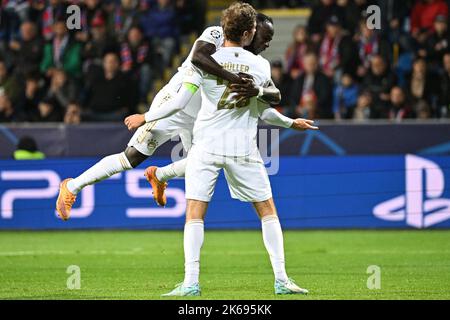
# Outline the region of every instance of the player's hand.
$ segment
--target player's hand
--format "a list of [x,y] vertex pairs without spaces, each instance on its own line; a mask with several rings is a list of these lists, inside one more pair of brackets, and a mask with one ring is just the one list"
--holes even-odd
[[134,130],[145,124],[145,118],[144,114],[135,114],[125,118],[124,123],[130,131]]
[[227,80],[232,84],[245,84],[251,82],[253,82],[253,76],[250,75],[245,73],[239,72],[241,73],[236,74],[232,74],[232,78],[231,78]]
[[242,83],[254,82],[254,77],[251,75],[243,72],[239,72],[237,75],[242,79]]
[[[236,94],[235,99],[238,100],[250,98],[258,95],[259,93],[259,87],[256,86],[253,80],[253,78],[245,78],[245,74],[242,74],[243,78],[243,79],[247,80],[243,83],[235,84],[230,85],[231,91],[231,92]],[[247,76],[251,77],[250,75]]]
[[314,122],[313,120],[304,119],[300,118],[296,118],[291,126],[292,129],[301,131],[310,130],[319,130],[319,127],[315,126],[313,126]]

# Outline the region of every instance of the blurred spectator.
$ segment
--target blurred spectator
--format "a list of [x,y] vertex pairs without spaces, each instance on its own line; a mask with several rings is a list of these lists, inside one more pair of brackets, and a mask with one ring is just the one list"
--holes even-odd
[[20,31],[21,39],[10,42],[10,48],[12,55],[12,60],[15,66],[15,73],[19,75],[23,78],[27,73],[39,71],[39,66],[42,59],[43,44],[42,40],[38,36],[38,31],[36,25],[30,21],[25,21],[20,27]]
[[376,3],[381,9],[381,31],[384,35],[389,36],[393,30],[400,30],[404,28],[404,25],[407,21],[409,13],[411,9],[412,3],[416,0],[404,0],[400,1],[396,0],[377,0]]
[[449,50],[450,46],[450,35],[448,31],[448,18],[443,15],[437,15],[434,24],[434,32],[428,37],[426,52],[426,56],[428,63],[432,66],[434,70],[438,70],[442,61],[444,54]]
[[427,71],[427,65],[424,59],[419,58],[413,63],[413,67],[412,72],[407,78],[407,85],[406,90],[408,98],[413,102],[417,101],[422,99],[426,101],[430,104],[432,104],[437,94],[437,86],[433,79],[432,75]]
[[64,123],[73,125],[80,124],[81,120],[81,112],[82,112],[81,108],[78,103],[72,102],[68,105],[66,112],[64,116]]
[[249,1],[246,1],[252,4],[255,8],[292,8],[299,7],[307,5],[309,1],[307,0],[253,0]]
[[448,7],[446,2],[442,0],[417,0],[412,10],[411,15],[411,30],[413,37],[417,38],[421,35],[426,34],[429,32],[433,31],[435,18],[439,15],[443,15],[448,18]]
[[13,102],[17,102],[20,92],[20,86],[17,80],[14,76],[10,74],[5,63],[5,62],[0,60],[0,94],[6,94]]
[[359,87],[354,81],[350,74],[344,74],[341,79],[341,83],[336,86],[334,90],[333,101],[333,112],[336,120],[345,119],[351,119],[353,116],[354,110],[356,106],[359,92]]
[[0,122],[20,122],[25,120],[25,116],[21,111],[16,109],[14,105],[8,95],[4,94],[0,94]]
[[351,36],[357,31],[359,22],[368,5],[369,5],[367,0],[337,0],[337,4],[341,9],[343,13],[343,18],[342,23],[343,28],[348,31]]
[[374,55],[382,55],[385,59],[389,59],[390,55],[389,43],[387,43],[375,29],[371,29],[367,26],[366,19],[361,19],[359,25],[359,32],[355,35],[356,43],[359,55],[359,59],[360,63],[357,69],[357,75],[360,77],[364,77],[369,69],[371,60]]
[[450,53],[446,53],[443,57],[443,64],[444,68],[440,83],[439,102],[440,107],[438,111],[438,116],[442,118],[449,117],[450,115]]
[[58,104],[57,103],[54,99],[50,98],[44,98],[39,102],[38,107],[38,112],[33,116],[31,120],[35,122],[58,122],[62,121],[63,117],[62,114],[62,110],[58,108]]
[[413,110],[407,102],[406,96],[403,90],[400,87],[396,86],[391,89],[390,95],[390,99],[386,109],[387,115],[389,119],[393,120],[400,121],[407,118],[414,118]]
[[311,99],[308,100],[315,100],[317,108],[316,116],[322,118],[333,118],[332,107],[332,84],[328,77],[320,71],[317,55],[313,53],[309,53],[305,56],[303,61],[305,72],[301,75],[293,82],[290,100],[290,105],[291,109],[289,114],[294,117],[298,115],[296,112],[297,107],[302,105],[302,98],[308,94]]
[[373,118],[372,112],[373,108],[373,101],[372,96],[370,92],[366,91],[359,95],[355,109],[353,115],[353,119],[359,121],[369,120],[369,119]]
[[177,18],[175,9],[171,0],[157,0],[157,5],[149,9],[141,18],[141,24],[146,33],[147,38],[152,40],[155,45],[160,49],[163,60],[163,66],[166,67],[170,65],[171,60],[176,48],[176,44],[179,33],[177,25]]
[[413,110],[415,114],[417,119],[421,119],[423,120],[431,118],[432,114],[430,105],[424,100],[418,100],[417,102],[413,104]]
[[23,91],[19,100],[20,105],[20,109],[26,114],[27,121],[31,121],[32,119],[36,118],[38,111],[38,107],[39,101],[45,96],[45,91],[40,82],[39,73],[31,73],[25,76],[25,87]]
[[296,106],[294,115],[297,117],[308,119],[314,119],[319,117],[317,107],[318,109],[317,101],[317,97],[314,92],[309,92],[307,93],[301,97],[300,103]]
[[79,42],[85,43],[89,40],[92,26],[95,24],[94,21],[106,21],[108,15],[106,11],[103,7],[102,1],[98,0],[85,0],[81,8],[81,24],[82,30],[77,32],[76,33],[75,37]]
[[54,36],[53,40],[44,46],[44,56],[40,66],[41,72],[45,74],[45,75],[50,78],[55,68],[63,68],[67,74],[78,79],[81,75],[81,45],[71,38],[69,34],[64,20],[58,20],[53,26]]
[[97,15],[92,19],[91,23],[90,36],[84,47],[83,52],[84,63],[83,70],[89,70],[89,68],[92,64],[96,65],[101,66],[103,57],[106,52],[114,51],[118,51],[118,45],[114,38],[110,34],[106,26],[106,22],[105,18],[101,15]]
[[1,41],[0,49],[5,50],[8,43],[12,41],[16,41],[19,37],[19,29],[21,22],[27,20],[30,6],[30,1],[26,0],[6,0],[1,2],[0,9],[0,43]]
[[343,34],[340,21],[338,16],[333,16],[326,22],[326,31],[323,39],[321,43],[319,52],[320,66],[325,74],[331,79],[338,80],[343,72],[352,74],[356,74],[357,62],[357,57],[355,54],[355,48],[351,39],[349,36]]
[[175,0],[175,5],[178,24],[178,27],[182,35],[187,36],[194,31],[198,35],[202,33],[205,20],[206,2],[202,0]]
[[118,40],[121,42],[125,40],[127,35],[130,28],[138,23],[139,19],[139,13],[137,8],[138,0],[121,0],[119,4],[116,5],[113,12],[110,16],[112,19],[109,20],[110,29],[114,31],[116,35]]
[[[371,93],[372,95],[374,105],[378,108],[381,108],[383,104],[389,101],[391,88],[396,84],[396,78],[394,74],[390,72],[387,64],[383,57],[379,55],[374,55],[371,60],[370,69],[364,77],[362,83],[363,88]],[[374,114],[373,114],[375,118],[381,115],[380,110],[373,110]]]
[[120,71],[120,64],[119,57],[114,53],[108,53],[104,56],[102,69],[92,68],[88,76],[86,91],[85,105],[87,109],[86,112],[89,120],[94,121],[121,121],[133,110],[131,94],[132,90],[132,84],[127,76]]
[[67,7],[61,0],[49,0],[48,5],[43,8],[41,18],[40,17],[42,32],[42,36],[45,40],[49,41],[53,39],[55,30],[54,31],[54,27],[55,23],[59,20],[65,20],[66,11]]
[[[289,97],[291,93],[291,80],[289,75],[285,74],[283,70],[283,66],[281,61],[273,61],[271,64],[271,73],[272,79],[275,85],[280,91],[281,95],[281,99],[280,106],[283,108],[289,106]],[[284,114],[284,109],[283,112]]]
[[139,102],[144,103],[147,101],[147,96],[152,86],[152,81],[154,77],[153,70],[158,70],[156,53],[153,48],[145,38],[142,31],[137,25],[129,29],[127,36],[127,40],[122,43],[120,52],[122,63],[121,67],[122,71],[130,74],[133,79],[139,84]]
[[15,151],[14,150],[13,158],[16,160],[40,160],[45,159],[45,154],[42,152],[38,150],[36,141],[32,138],[28,136],[25,136],[20,138]]
[[343,11],[343,8],[338,6],[335,2],[335,0],[320,0],[318,4],[313,6],[312,9],[311,15],[308,21],[308,31],[310,35],[313,42],[317,44],[321,41],[323,32],[325,31],[324,21],[328,21],[332,16],[338,16],[341,21],[345,19],[345,15]]
[[68,78],[64,70],[60,69],[55,69],[52,74],[50,85],[47,92],[46,97],[53,99],[57,103],[57,107],[64,110],[68,107],[69,103],[77,98],[78,94],[78,90],[76,84],[72,80]]
[[287,71],[291,78],[292,79],[296,79],[300,73],[304,71],[303,64],[303,59],[304,55],[308,52],[313,51],[314,48],[310,40],[307,32],[306,27],[301,26],[297,26],[293,32],[293,42],[289,46],[286,51],[285,57],[287,66]]

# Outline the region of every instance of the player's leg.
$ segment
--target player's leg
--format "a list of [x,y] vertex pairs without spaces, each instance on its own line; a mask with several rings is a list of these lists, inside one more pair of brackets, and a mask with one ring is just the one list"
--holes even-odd
[[285,268],[285,262],[283,240],[282,229],[277,214],[274,203],[273,198],[259,202],[254,202],[253,205],[261,221],[262,232],[264,244],[269,254],[272,266],[276,280],[287,281],[288,279]]
[[70,212],[73,205],[75,203],[77,194],[86,186],[102,181],[117,173],[131,169],[139,164],[148,157],[132,147],[128,147],[124,152],[108,156],[102,159],[93,166],[74,179],[70,178],[66,179],[61,183],[58,197],[56,203],[56,209],[61,219],[66,220],[70,217]]
[[67,220],[70,216],[71,209],[76,200],[76,196],[85,186],[94,184],[110,177],[115,174],[131,169],[137,166],[154,152],[158,146],[170,139],[170,133],[166,133],[164,125],[165,121],[146,124],[140,127],[133,136],[128,145],[128,147],[124,152],[108,156],[102,159],[93,166],[74,179],[69,178],[64,180],[61,184],[59,194],[56,203],[56,210],[58,214],[63,220]]
[[70,216],[71,209],[76,200],[77,194],[85,187],[107,179],[113,175],[133,168],[137,166],[154,153],[159,146],[170,139],[171,132],[167,128],[167,121],[160,121],[146,124],[140,127],[133,136],[124,152],[108,156],[102,159],[93,166],[74,179],[68,178],[61,183],[59,195],[56,204],[56,209],[59,215],[63,220],[67,220]]
[[285,260],[283,236],[282,230],[277,213],[273,198],[267,200],[253,203],[253,205],[261,221],[263,240],[264,244],[269,255],[275,278],[275,294],[307,294],[308,290],[301,288],[295,284],[295,282],[287,276],[285,265]]
[[276,208],[273,199],[269,180],[266,169],[257,149],[251,156],[236,160],[228,159],[225,169],[225,174],[232,197],[247,202],[252,202],[261,221],[263,240],[265,247],[268,252],[275,277],[275,291],[277,294],[298,293],[307,293],[307,290],[299,288],[293,281],[288,278],[285,268],[285,261],[282,229],[278,217]]
[[199,283],[200,263],[200,251],[203,244],[204,236],[204,219],[208,206],[208,202],[190,199],[187,200],[186,219],[186,223],[184,229],[184,244],[185,266],[185,277],[182,286],[189,287]]
[[165,182],[178,177],[184,177],[185,175],[187,161],[187,157],[183,159],[179,160],[172,163],[166,166],[162,167],[157,167],[155,171],[155,175],[158,180],[158,181]]
[[[187,158],[185,158],[174,162],[166,166],[155,169],[155,175],[159,181],[165,182],[172,179],[176,177],[184,177],[186,169],[187,162]],[[188,117],[191,119],[186,119],[187,117],[180,116],[182,122],[178,121],[175,125],[179,126],[179,131],[177,131],[181,139],[182,144],[185,151],[189,153],[192,143],[192,135],[193,127],[195,119]],[[179,115],[175,115],[176,118]]]
[[162,296],[177,296],[200,295],[199,277],[200,267],[200,253],[204,238],[204,220],[209,202],[213,194],[216,181],[222,167],[213,161],[209,162],[206,155],[200,152],[197,154],[195,150],[192,150],[188,157],[186,172],[186,196],[187,200],[186,219],[186,223],[184,229],[185,277],[183,283],[177,286],[174,290]]
[[[186,107],[186,110],[190,110],[190,115],[182,111],[174,115],[172,118],[174,125],[178,127],[180,137],[185,151],[189,152],[192,144],[193,136],[193,127],[196,119],[193,116],[200,108],[201,104],[201,95],[199,90],[191,97]],[[163,182],[168,181],[176,177],[184,177],[185,175],[187,159],[183,159],[172,163],[164,167],[157,168],[155,172],[157,179]]]
[[148,156],[141,153],[133,147],[127,147],[124,152],[108,156],[102,159],[90,168],[77,177],[68,181],[67,187],[70,192],[75,195],[79,193],[84,187],[104,180],[115,174],[134,168],[144,161]]
[[[184,177],[187,163],[187,159],[185,158],[163,167],[150,166],[145,170],[147,179],[152,187],[155,200],[159,206],[164,206],[166,203],[166,197],[164,194],[165,187],[163,188],[160,186],[167,186],[167,181],[177,177]],[[179,135],[181,139],[183,147],[186,152],[189,152],[192,144],[192,133],[195,119],[183,112],[179,112],[166,120],[171,124],[169,126],[174,136]]]
[[[56,210],[58,214],[63,220],[67,220],[70,216],[71,209],[76,200],[76,196],[85,186],[90,185],[103,180],[117,173],[125,171],[137,166],[154,152],[158,146],[166,141],[170,138],[170,133],[166,133],[164,125],[166,121],[156,121],[151,123],[147,123],[140,127],[135,133],[128,144],[128,148],[124,152],[106,157],[74,179],[69,178],[64,180],[61,184],[59,194],[56,203]],[[164,87],[156,96],[152,103],[152,107],[157,107],[161,105],[170,94],[168,93],[171,89]]]

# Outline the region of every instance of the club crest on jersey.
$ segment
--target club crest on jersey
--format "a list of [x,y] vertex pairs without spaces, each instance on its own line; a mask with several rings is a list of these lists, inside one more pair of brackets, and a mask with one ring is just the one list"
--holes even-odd
[[218,39],[221,37],[221,33],[217,30],[212,30],[211,33],[210,33],[213,38]]
[[158,146],[158,141],[155,139],[151,139],[148,143],[148,148],[152,150],[157,148]]

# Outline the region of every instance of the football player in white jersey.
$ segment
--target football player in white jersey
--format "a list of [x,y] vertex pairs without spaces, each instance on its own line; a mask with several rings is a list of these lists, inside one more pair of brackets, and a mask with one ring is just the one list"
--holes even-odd
[[[251,202],[261,220],[264,243],[269,254],[275,277],[275,294],[305,294],[309,292],[299,287],[286,275],[282,231],[273,199],[267,172],[258,150],[256,140],[258,117],[266,110],[271,109],[258,103],[257,97],[238,99],[231,91],[231,86],[223,80],[194,68],[185,73],[184,83],[174,101],[183,101],[183,96],[188,97],[197,88],[201,87],[202,103],[194,128],[193,137],[193,145],[187,157],[186,178],[186,195],[187,201],[186,222],[184,230],[185,274],[184,281],[164,296],[193,296],[200,295],[199,277],[200,263],[200,252],[204,237],[204,219],[209,202],[213,194],[219,173],[223,169],[232,197],[242,201]],[[224,46],[211,56],[226,69],[234,73],[243,72],[251,75],[257,86],[263,86],[271,81],[270,65],[268,61],[242,48],[250,44],[256,30],[256,13],[250,5],[243,3],[235,3],[222,13],[222,23],[225,39]],[[150,121],[158,120],[184,109],[173,105],[168,104],[165,108],[151,109],[145,117]]]
[[[166,202],[166,197],[164,193],[168,180],[177,177],[183,177],[185,173],[186,163],[186,159],[183,159],[161,168],[151,166],[146,169],[146,177],[152,186],[154,199],[160,206],[164,206]],[[281,96],[279,91],[271,81],[264,87],[256,86],[253,81],[249,81],[239,84],[232,84],[230,92],[237,93],[236,99],[246,98],[257,96],[263,102],[276,104],[280,102]],[[257,55],[269,47],[274,34],[273,19],[263,14],[257,13],[257,30],[254,38],[251,44],[244,48]],[[270,124],[287,128],[291,128],[299,130],[310,129],[312,122],[304,119],[297,119],[293,120],[282,115],[274,109],[268,109],[261,116],[262,120]],[[196,57],[195,54],[192,59],[193,64],[204,71],[213,69],[217,63],[211,56],[217,49],[212,43],[205,41],[198,41],[196,45],[196,51],[204,52],[204,55]],[[125,119],[125,123],[130,130],[138,128],[146,123],[145,116],[138,114],[130,116]],[[199,92],[193,93],[193,98],[187,97],[184,102],[179,102],[180,104],[189,103],[187,108],[192,110],[194,103],[197,108],[197,114],[200,106],[199,100],[200,98]],[[210,35],[214,38],[223,38],[223,31],[221,27],[211,27],[204,32],[205,38]],[[168,104],[172,104],[176,102],[172,98],[171,101],[162,103],[161,108],[166,108]],[[189,68],[184,69],[189,72]]]
[[[191,145],[193,125],[200,106],[200,94],[196,93],[192,98],[185,110],[171,117],[156,122],[144,123],[135,133],[124,152],[105,157],[93,166],[74,179],[66,179],[61,183],[59,195],[56,204],[56,211],[63,220],[67,220],[70,216],[71,209],[76,199],[76,195],[86,186],[99,182],[117,173],[136,167],[151,155],[161,145],[176,135],[180,135],[184,147],[187,152]],[[151,108],[158,108],[176,95],[176,91],[180,88],[185,71],[189,69],[192,62],[203,70],[235,84],[242,84],[235,90],[241,90],[247,94],[258,94],[248,80],[229,72],[220,66],[210,55],[223,45],[223,33],[221,27],[208,27],[196,41],[188,57],[179,70],[169,82],[157,95],[152,103]],[[184,176],[186,161],[182,160],[155,171],[156,167],[147,168],[146,175],[153,188],[155,199],[159,205],[164,206],[166,202],[164,191],[166,185],[165,181],[176,176]],[[279,100],[279,91],[274,87],[264,88],[262,97],[269,102]],[[267,123],[277,125],[269,118]],[[267,48],[265,42],[260,48]],[[160,177],[156,173],[161,173]]]

